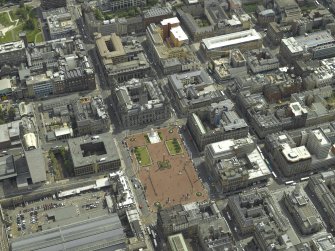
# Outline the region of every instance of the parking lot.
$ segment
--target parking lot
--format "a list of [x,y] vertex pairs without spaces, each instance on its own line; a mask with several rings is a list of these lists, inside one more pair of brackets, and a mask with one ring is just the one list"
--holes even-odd
[[55,227],[58,225],[63,225],[70,224],[83,219],[106,214],[108,213],[105,204],[104,198],[105,192],[103,189],[98,191],[89,192],[79,195],[59,200],[51,196],[32,202],[27,202],[18,206],[13,209],[4,209],[4,213],[12,224],[6,226],[8,238],[15,238],[51,228]]

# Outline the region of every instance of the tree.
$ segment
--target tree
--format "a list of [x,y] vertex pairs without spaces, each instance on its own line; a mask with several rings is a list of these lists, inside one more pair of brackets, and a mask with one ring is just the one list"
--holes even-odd
[[104,20],[104,16],[100,9],[96,8],[95,9],[94,11],[96,19],[99,20]]
[[65,160],[66,158],[66,151],[64,147],[61,147],[59,150],[62,158]]
[[0,121],[2,121],[1,125],[2,124],[4,124],[5,119],[5,115],[3,109],[2,111],[2,107],[0,107]]
[[27,9],[25,7],[21,7],[17,9],[15,13],[20,19],[25,20],[27,19],[28,13]]
[[8,117],[9,121],[14,121],[16,114],[14,107],[10,107],[10,109],[8,111]]
[[35,25],[32,19],[30,18],[26,21],[25,28],[25,29],[30,30],[34,30],[35,29]]
[[148,6],[153,6],[157,4],[158,2],[158,0],[148,0],[147,3]]
[[136,9],[134,8],[132,8],[127,11],[127,15],[131,17],[136,15]]

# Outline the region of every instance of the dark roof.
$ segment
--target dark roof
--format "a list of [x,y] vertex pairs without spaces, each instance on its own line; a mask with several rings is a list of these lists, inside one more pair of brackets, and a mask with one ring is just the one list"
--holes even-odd
[[0,157],[0,180],[12,177],[17,176],[17,174],[15,168],[13,155],[6,155]]
[[89,219],[89,220],[44,231],[20,238],[14,241],[11,245],[12,251],[19,250],[23,250],[27,251],[31,250],[38,251],[54,251],[75,249],[78,250],[100,250],[109,247],[109,250],[115,250],[125,248],[125,235],[120,220],[116,214],[113,214]]
[[46,165],[45,160],[43,155],[43,151],[39,148],[37,149],[32,150],[28,151],[25,151],[25,155],[29,170],[33,183],[41,182],[46,180]]

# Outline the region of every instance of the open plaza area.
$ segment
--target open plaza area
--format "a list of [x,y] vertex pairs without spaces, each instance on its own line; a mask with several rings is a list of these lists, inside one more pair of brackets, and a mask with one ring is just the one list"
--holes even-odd
[[[208,199],[208,194],[198,176],[188,153],[183,144],[183,140],[179,135],[177,126],[172,128],[164,128],[160,129],[156,132],[151,131],[144,133],[128,136],[127,141],[128,147],[132,153],[133,165],[145,191],[149,206],[155,210],[160,207],[170,207],[179,204],[184,204],[197,201],[204,201]],[[155,134],[159,135],[160,141],[156,140],[154,144],[150,140]]]

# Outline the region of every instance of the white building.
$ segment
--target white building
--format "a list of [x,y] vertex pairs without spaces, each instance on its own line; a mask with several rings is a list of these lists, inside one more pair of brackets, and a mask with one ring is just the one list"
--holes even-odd
[[262,37],[260,33],[253,29],[249,29],[251,30],[247,30],[214,37],[202,39],[201,46],[207,56],[217,56],[218,52],[228,51],[232,49],[239,49],[242,51],[261,48],[262,44]]
[[34,133],[28,133],[23,136],[26,149],[29,150],[36,149],[37,147],[37,141],[36,137]]
[[278,155],[276,157],[276,163],[281,170],[285,176],[290,176],[295,174],[302,173],[308,171],[313,167],[311,165],[312,161],[312,157],[311,155],[305,146],[293,147],[291,147],[288,143],[284,143],[279,147],[281,148]]
[[210,144],[205,147],[205,161],[208,166],[213,166],[219,162],[221,161],[219,160],[231,158],[235,156],[240,156],[252,151],[256,146],[256,143],[250,138],[244,138],[240,139],[230,139]]
[[322,131],[323,130],[317,129],[315,130],[314,130],[309,134],[307,142],[307,147],[310,152],[315,155],[319,159],[325,158],[327,157],[331,147],[331,143]]

